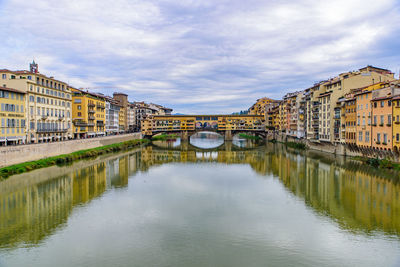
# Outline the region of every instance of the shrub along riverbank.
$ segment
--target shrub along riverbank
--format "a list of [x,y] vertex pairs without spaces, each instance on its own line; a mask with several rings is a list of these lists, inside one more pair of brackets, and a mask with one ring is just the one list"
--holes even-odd
[[306,149],[306,145],[304,143],[290,142],[285,142],[285,145],[292,148],[304,150]]
[[142,144],[146,144],[149,143],[149,140],[143,139],[137,139],[128,141],[90,149],[77,151],[69,154],[65,154],[57,156],[41,159],[36,161],[32,161],[4,167],[0,169],[0,179],[6,178],[12,175],[27,172],[36,169],[47,167],[55,165],[60,165],[72,162],[78,160],[88,158],[96,157],[107,153],[121,151],[130,149]]
[[395,170],[400,171],[400,164],[398,163],[393,162],[387,159],[370,158],[366,157],[356,156],[357,157],[353,157],[353,159],[361,161],[366,164],[376,168],[387,169],[391,169]]
[[253,140],[259,140],[262,139],[258,136],[249,135],[242,133],[241,134],[240,132],[239,137],[246,139]]
[[174,139],[180,138],[180,136],[175,134],[160,134],[162,135],[153,136],[151,139],[151,140],[156,141],[164,141]]

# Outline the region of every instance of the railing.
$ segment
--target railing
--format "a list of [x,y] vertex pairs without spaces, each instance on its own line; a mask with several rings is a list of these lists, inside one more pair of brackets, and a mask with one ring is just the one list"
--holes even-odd
[[95,104],[91,103],[90,104],[89,102],[88,107],[95,107]]
[[68,129],[37,129],[37,133],[64,133],[68,131]]

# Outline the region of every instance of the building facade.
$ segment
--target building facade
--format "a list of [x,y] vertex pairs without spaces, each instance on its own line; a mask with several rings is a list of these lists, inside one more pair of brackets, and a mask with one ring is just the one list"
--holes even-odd
[[73,112],[72,116],[73,124],[73,130],[74,138],[86,138],[100,136],[105,136],[105,126],[106,114],[105,97],[101,95],[88,92],[81,89],[71,88],[73,99]]
[[105,97],[106,114],[106,118],[105,123],[106,121],[105,129],[106,135],[114,135],[118,133],[119,133],[119,118],[120,106],[118,102],[113,99],[109,97]]
[[1,123],[0,140],[0,146],[14,145],[26,143],[26,101],[25,97],[26,93],[15,89],[4,87],[0,87],[0,119]]
[[4,69],[0,70],[1,80],[1,84],[5,87],[10,87],[26,93],[26,102],[25,115],[27,120],[25,125],[26,129],[26,143],[37,143],[66,140],[72,138],[71,116],[72,110],[71,98],[71,93],[66,83],[44,75],[39,73],[37,64],[34,61],[30,66],[30,70],[16,71],[12,71]]

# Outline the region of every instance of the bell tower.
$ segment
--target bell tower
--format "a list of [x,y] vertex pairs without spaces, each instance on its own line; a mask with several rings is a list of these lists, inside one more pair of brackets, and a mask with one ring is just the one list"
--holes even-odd
[[30,65],[30,72],[34,73],[38,73],[38,64],[33,60],[32,64],[31,62]]

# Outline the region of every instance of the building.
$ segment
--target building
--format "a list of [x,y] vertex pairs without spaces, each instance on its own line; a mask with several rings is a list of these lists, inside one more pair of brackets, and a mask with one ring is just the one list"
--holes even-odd
[[120,107],[119,114],[119,133],[123,133],[126,132],[126,122],[127,124],[126,115],[127,115],[126,108],[119,102]]
[[280,129],[279,128],[279,122],[278,118],[279,114],[279,106],[281,102],[282,101],[277,101],[273,102],[266,104],[265,109],[265,117],[266,125],[267,129],[272,130]]
[[114,135],[118,133],[119,133],[119,117],[120,107],[119,102],[110,97],[106,97],[105,100],[106,111],[105,128],[106,135]]
[[72,138],[71,116],[72,112],[71,95],[71,91],[66,83],[44,75],[39,73],[37,64],[33,61],[30,65],[30,70],[12,71],[5,69],[0,70],[1,80],[1,86],[9,88],[13,88],[19,91],[26,93],[26,102],[25,114],[27,121],[25,125],[26,139],[26,143],[36,143],[65,140]]
[[0,145],[3,146],[19,144],[22,144],[26,142],[26,101],[25,97],[26,93],[15,89],[4,87],[0,87],[0,118],[1,124],[0,141]]
[[120,115],[119,120],[120,118],[119,127],[120,134],[126,131],[128,131],[129,127],[128,126],[128,107],[129,103],[128,99],[128,95],[123,93],[117,92],[115,93],[113,93],[113,99],[114,99],[119,102],[119,103],[121,107],[120,111]]
[[330,91],[325,93],[318,96],[319,102],[319,111],[318,115],[319,119],[319,128],[318,132],[319,140],[321,141],[330,142],[331,140],[331,134],[332,134],[330,130],[331,126],[331,97],[331,93]]
[[105,105],[106,100],[105,96],[74,88],[71,87],[72,96],[73,100],[73,110],[72,114],[73,126],[73,130],[74,138],[84,138],[100,136],[105,136],[105,122],[106,118]]
[[[345,143],[349,145],[356,145],[356,134],[357,130],[356,125],[357,120],[356,99],[354,95],[353,94],[349,94],[345,99],[342,111],[342,118],[344,118],[344,122],[345,126],[344,128],[345,138]],[[369,117],[368,125],[370,125],[370,119]]]
[[386,82],[394,80],[394,73],[386,69],[378,68],[372,66],[368,66],[355,71],[343,73],[320,84],[320,93],[325,95],[329,93],[329,109],[324,112],[329,117],[321,120],[327,125],[322,129],[328,129],[329,133],[322,134],[325,136],[320,140],[332,142],[333,143],[342,141],[340,139],[341,125],[342,125],[336,115],[340,115],[340,107],[338,101],[339,99],[353,90],[359,88],[375,84],[381,82]]
[[306,137],[308,140],[317,141],[319,140],[319,109],[320,103],[318,97],[320,93],[320,83],[316,83],[311,87],[305,90],[305,122],[306,126],[305,127]]
[[134,132],[135,130],[135,105],[132,103],[128,103],[127,110],[127,131],[130,132]]
[[355,94],[356,104],[356,144],[358,147],[367,148],[371,147],[372,141],[372,128],[374,123],[377,123],[372,120],[372,107],[371,103],[372,95],[372,91],[368,90],[363,91]]
[[256,103],[251,106],[248,110],[248,114],[251,115],[261,115],[265,116],[266,110],[265,108],[267,104],[269,104],[277,101],[267,97],[262,97],[264,98],[257,99]]
[[[392,128],[392,96],[393,98],[391,87],[381,89],[372,91],[372,98],[370,104],[372,107],[372,116],[373,120],[372,127],[372,140],[371,147],[375,149],[380,150],[390,151],[393,149]],[[362,125],[364,125],[364,118],[362,118]],[[363,137],[359,132],[359,138]],[[360,105],[361,110],[364,108]]]

